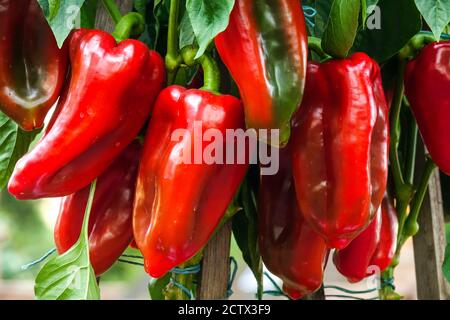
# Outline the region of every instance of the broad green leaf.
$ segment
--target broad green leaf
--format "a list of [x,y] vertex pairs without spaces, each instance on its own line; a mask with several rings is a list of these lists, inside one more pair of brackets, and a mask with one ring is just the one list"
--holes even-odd
[[448,243],[446,247],[445,254],[444,262],[442,268],[443,273],[448,282],[450,283],[450,243]]
[[244,260],[252,271],[256,279],[258,286],[258,298],[262,298],[262,288],[263,274],[262,261],[258,245],[258,234],[257,211],[257,192],[259,177],[259,173],[256,167],[252,167],[249,172],[240,189],[236,204],[243,209],[234,216],[232,224],[233,234],[237,244],[242,253]]
[[165,288],[167,287],[170,281],[171,275],[171,273],[167,273],[164,277],[158,279],[152,278],[149,283],[148,286],[149,293],[152,300],[165,300],[164,293]]
[[80,12],[85,0],[68,0],[60,1],[62,0],[45,1],[39,0],[50,26],[54,34],[57,41],[58,46],[61,47],[72,29],[81,27],[81,19]]
[[48,0],[49,8],[49,19],[52,20],[57,14],[59,10],[61,4],[61,0]]
[[419,11],[432,31],[436,39],[440,39],[440,37],[446,27],[450,21],[450,0],[415,0],[415,3]]
[[324,51],[332,56],[342,58],[346,57],[354,42],[358,29],[359,24],[360,0],[334,0],[331,9],[329,18],[325,30],[322,41],[322,44]]
[[97,12],[98,0],[86,0],[81,8],[81,27],[84,28],[90,29],[94,28],[95,24],[96,14]]
[[186,10],[189,16],[191,24],[199,46],[199,49],[195,58],[199,58],[205,51],[212,40],[221,32],[225,30],[229,22],[229,17],[234,5],[235,0],[186,0]]
[[179,27],[179,46],[181,49],[187,46],[195,44],[196,40],[194,32],[188,15],[187,12],[184,12]]
[[74,246],[65,253],[50,260],[45,264],[38,274],[35,281],[35,295],[37,299],[44,300],[96,300],[100,298],[100,291],[94,271],[90,263],[89,256],[88,223],[93,200],[95,192],[96,182],[94,181],[91,186],[90,192],[79,240]]
[[366,53],[379,62],[385,62],[401,50],[415,34],[419,32],[421,28],[421,19],[420,14],[412,1],[408,0],[380,0],[378,3],[381,22],[380,23],[380,28],[366,28],[358,33],[352,52],[356,52],[361,51]]
[[32,132],[26,132],[20,129],[16,123],[0,112],[0,190],[5,188],[12,173],[16,163],[29,149],[31,143],[39,132],[39,129]]

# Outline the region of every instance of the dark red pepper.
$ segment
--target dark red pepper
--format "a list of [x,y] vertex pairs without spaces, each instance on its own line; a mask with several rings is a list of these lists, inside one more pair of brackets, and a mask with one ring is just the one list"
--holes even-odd
[[[134,194],[141,150],[140,142],[136,141],[125,149],[98,179],[90,215],[88,228],[89,236],[89,247],[90,261],[97,277],[108,270],[126,249],[133,239],[132,218]],[[54,236],[57,249],[60,254],[70,249],[79,239],[89,195],[90,187],[88,186],[76,193],[66,197],[62,201],[59,215],[54,230]]]
[[271,272],[283,280],[283,290],[293,299],[298,299],[319,289],[323,281],[323,272],[328,252],[325,242],[308,224],[301,215],[297,204],[294,183],[292,175],[291,154],[288,147],[280,151],[280,169],[276,175],[262,175],[260,181],[258,208],[259,240],[259,248],[265,265]]
[[67,73],[67,62],[68,58],[66,45],[60,50],[52,31],[49,26],[37,1],[33,0],[2,0],[0,4],[0,110],[19,124],[21,128],[27,131],[42,127],[46,114],[58,98]]

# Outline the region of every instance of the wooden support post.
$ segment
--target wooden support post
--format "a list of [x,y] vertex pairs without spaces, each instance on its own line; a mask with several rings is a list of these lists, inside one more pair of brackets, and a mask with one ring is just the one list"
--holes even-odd
[[231,239],[231,221],[225,224],[209,242],[204,251],[201,271],[197,293],[197,300],[208,300],[227,299],[227,293],[230,269],[229,255]]
[[[450,287],[443,275],[442,268],[446,243],[445,234],[445,227],[442,196],[439,172],[436,170],[431,177],[428,190],[425,197],[418,221],[420,227],[420,231],[414,238],[414,250],[418,299],[423,300],[442,300],[450,298]],[[425,163],[424,149],[422,144],[418,150],[417,169],[419,174],[423,171]]]

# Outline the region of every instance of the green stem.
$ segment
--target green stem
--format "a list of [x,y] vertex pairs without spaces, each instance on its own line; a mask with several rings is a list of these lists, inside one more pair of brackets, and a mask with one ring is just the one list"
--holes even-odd
[[429,181],[433,172],[436,168],[436,165],[428,155],[427,158],[424,171],[421,178],[420,182],[412,202],[411,207],[411,211],[406,221],[405,225],[404,232],[401,236],[401,247],[408,238],[416,235],[419,229],[418,222],[418,218],[423,202],[426,192],[428,188]]
[[321,42],[322,41],[320,38],[314,37],[308,37],[308,48],[319,56],[321,60],[324,60],[330,58],[330,56],[325,53],[322,47]]
[[145,21],[144,17],[140,14],[135,12],[130,12],[121,18],[116,26],[114,31],[112,34],[118,43],[133,36],[137,36],[144,32],[145,28]]
[[407,152],[406,164],[405,175],[406,182],[411,185],[414,183],[414,175],[416,159],[417,150],[418,130],[418,126],[410,111],[409,111],[409,130]]
[[198,63],[202,66],[204,78],[204,84],[201,90],[205,90],[217,93],[220,88],[220,70],[216,62],[209,54],[205,53],[199,59],[195,59],[196,54],[198,50],[195,46],[188,46],[183,49],[181,53],[182,59],[187,66],[191,67]]
[[113,0],[102,0],[102,3],[105,8],[116,25],[119,22],[122,17],[122,15],[115,1]]
[[89,243],[89,236],[88,231],[89,219],[93,202],[94,197],[96,188],[97,180],[95,180],[91,183],[90,190],[90,191],[85,211],[85,213],[81,230],[81,235],[84,237],[85,243]]
[[400,126],[400,116],[404,92],[404,86],[403,82],[404,78],[404,72],[406,65],[406,61],[402,59],[399,62],[399,68],[398,72],[395,92],[390,115],[391,121],[390,125],[391,129],[390,157],[390,161],[397,199],[397,211],[399,219],[399,234],[401,234],[406,217],[408,205],[412,196],[412,185],[405,183],[403,172],[399,159],[398,148],[400,140],[401,129]]
[[180,0],[171,0],[169,14],[168,32],[167,45],[167,53],[165,59],[166,68],[167,72],[167,80],[169,86],[174,83],[178,69],[181,63],[181,58],[179,50],[178,27],[178,22],[180,6]]
[[[195,297],[195,284],[198,279],[198,273],[185,273],[187,274],[179,273],[171,273],[171,279],[177,283],[181,285],[190,291]],[[164,290],[164,300],[189,300],[191,297],[185,292],[171,281]],[[203,256],[202,250],[188,261],[177,268],[179,269],[183,269],[191,267],[200,264]]]

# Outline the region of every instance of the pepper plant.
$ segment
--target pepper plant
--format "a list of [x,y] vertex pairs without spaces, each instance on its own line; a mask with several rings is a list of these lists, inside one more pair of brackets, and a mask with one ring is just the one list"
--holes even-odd
[[[100,278],[117,260],[140,266],[150,275],[149,292],[152,299],[195,299],[205,246],[224,224],[231,221],[235,240],[257,283],[256,298],[263,299],[264,266],[284,282],[277,294],[298,300],[322,288],[324,270],[330,255],[339,272],[353,283],[379,273],[379,299],[400,299],[394,276],[405,242],[420,231],[418,220],[431,176],[439,169],[442,175],[450,175],[450,0],[134,0],[129,12],[122,13],[115,0],[3,0],[0,15],[0,186],[20,200],[63,197],[54,235],[58,255],[45,262],[36,278],[35,293],[38,299],[100,299]],[[96,29],[97,8],[103,7],[115,29],[110,33]],[[450,251],[448,247],[442,271],[450,282]],[[140,255],[122,255],[129,245],[139,250]],[[418,157],[425,158],[424,171],[415,170]],[[427,154],[417,152],[422,141]],[[243,157],[239,155],[239,148],[247,149]]]

